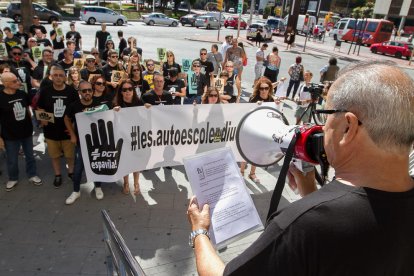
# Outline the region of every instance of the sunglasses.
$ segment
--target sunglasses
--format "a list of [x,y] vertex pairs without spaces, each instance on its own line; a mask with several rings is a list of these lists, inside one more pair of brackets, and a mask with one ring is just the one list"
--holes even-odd
[[224,66],[226,67],[233,68],[235,66],[229,65]]
[[126,92],[131,91],[132,92],[133,91],[133,87],[124,87],[126,88],[122,88],[122,92]]
[[90,88],[85,88],[87,89],[82,89],[80,90],[82,94],[83,93],[91,93],[94,91]]
[[85,61],[88,62],[94,63],[96,61],[92,59],[88,59],[88,60]]
[[207,55],[207,53],[200,53],[200,55]]
[[112,58],[118,58],[118,56],[117,55],[113,55],[113,56],[110,57]]
[[21,52],[12,52],[12,55],[19,56],[23,55],[22,54]]
[[131,71],[136,72],[140,72],[140,69],[134,69]]
[[63,78],[67,76],[64,74],[53,74],[52,77],[58,77]]
[[100,86],[105,84],[102,82],[94,82],[96,83],[94,84]]
[[218,94],[209,94],[208,97],[218,97]]
[[200,65],[194,65],[193,63],[193,67],[200,67]]
[[259,87],[259,91],[267,91],[271,88],[268,86],[264,87]]
[[169,55],[166,57],[175,57],[173,55]]
[[147,64],[147,66],[154,66],[154,64]]
[[94,52],[90,54],[94,55],[99,55],[99,53],[97,52]]

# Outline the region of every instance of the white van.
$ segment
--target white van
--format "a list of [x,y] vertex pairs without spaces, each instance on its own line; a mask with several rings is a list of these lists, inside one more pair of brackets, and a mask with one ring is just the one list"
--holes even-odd
[[[309,20],[308,24],[305,25],[305,15],[300,14],[298,17],[298,19],[296,29],[298,34],[304,34],[308,33],[308,27],[311,28],[312,28],[312,26],[316,25],[316,17],[314,16],[309,15]],[[287,15],[284,19],[287,25],[289,15]]]
[[341,40],[343,35],[344,35],[350,30],[356,29],[355,28],[357,20],[353,18],[343,18],[337,22],[334,26],[332,30],[329,32],[329,36],[333,36],[334,40]]

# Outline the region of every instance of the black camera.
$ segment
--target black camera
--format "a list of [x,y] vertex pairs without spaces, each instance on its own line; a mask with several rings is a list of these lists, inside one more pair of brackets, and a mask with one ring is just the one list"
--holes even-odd
[[316,101],[317,100],[321,98],[322,98],[323,91],[325,87],[324,84],[320,83],[319,84],[313,83],[312,82],[308,88],[308,91],[311,95],[312,100]]

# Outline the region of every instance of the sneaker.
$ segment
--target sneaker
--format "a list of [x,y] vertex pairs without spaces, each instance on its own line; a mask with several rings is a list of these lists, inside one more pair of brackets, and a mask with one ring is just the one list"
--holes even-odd
[[102,189],[100,187],[96,187],[95,190],[95,194],[97,199],[99,200],[103,199],[104,195]]
[[61,175],[56,175],[54,180],[53,184],[55,188],[59,188],[62,184],[62,179]]
[[72,192],[70,196],[66,199],[65,203],[68,205],[70,205],[74,203],[80,196],[80,192]]
[[42,181],[38,176],[34,176],[30,178],[29,177],[29,182],[33,184],[34,185],[38,186],[42,185]]
[[14,181],[10,180],[6,183],[6,191],[10,191],[14,189],[13,188],[17,185],[18,181]]

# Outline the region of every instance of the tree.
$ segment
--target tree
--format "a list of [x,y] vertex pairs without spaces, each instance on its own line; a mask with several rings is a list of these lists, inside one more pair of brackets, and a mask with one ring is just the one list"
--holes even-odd
[[188,13],[192,12],[191,11],[192,6],[196,3],[196,0],[187,0],[188,6]]
[[22,16],[22,23],[24,27],[25,32],[29,32],[30,25],[32,24],[33,13],[32,0],[21,0],[21,12],[26,16]]

